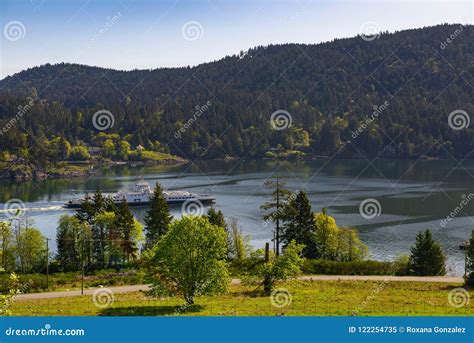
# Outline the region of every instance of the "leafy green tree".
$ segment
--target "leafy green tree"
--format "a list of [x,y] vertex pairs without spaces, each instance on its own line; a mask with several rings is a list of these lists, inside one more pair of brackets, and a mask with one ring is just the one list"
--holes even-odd
[[21,293],[19,277],[15,273],[11,273],[9,278],[8,285],[8,294],[0,294],[0,316],[8,316],[12,315],[12,309],[13,302],[15,297]]
[[38,271],[44,268],[46,261],[46,242],[45,238],[37,228],[27,227],[18,230],[16,234],[16,253],[20,269],[22,273]]
[[358,261],[362,260],[367,257],[368,251],[368,247],[360,240],[358,232],[355,228],[348,227],[339,228],[338,239],[338,243],[336,255],[337,255],[337,261],[347,262],[354,261]]
[[90,159],[91,157],[86,147],[81,145],[77,146],[75,146],[72,148],[69,156],[71,160],[76,161],[86,161]]
[[228,268],[225,260],[227,253],[226,235],[224,229],[212,224],[204,217],[185,216],[172,222],[168,232],[160,239],[151,252],[150,262],[153,268],[152,276],[154,277],[154,294],[181,294],[188,304],[193,304],[195,296],[220,293],[226,290],[229,280]]
[[467,285],[472,286],[474,285],[474,229],[471,233],[471,236],[468,244],[466,248],[466,272],[465,281]]
[[409,268],[411,274],[421,276],[432,276],[445,275],[446,273],[445,265],[446,259],[441,247],[437,242],[433,240],[430,230],[425,230],[417,234],[415,245],[411,249]]
[[60,137],[60,139],[58,143],[58,154],[59,160],[65,160],[69,158],[71,153],[71,146],[69,142],[63,137]]
[[0,222],[0,245],[1,267],[3,271],[7,272],[15,270],[15,245],[13,231],[10,224],[6,222]]
[[146,225],[145,232],[146,239],[145,244],[145,248],[150,249],[156,244],[160,237],[166,233],[173,217],[170,213],[168,204],[163,194],[162,186],[157,182],[152,196],[150,200],[150,204],[145,217],[145,223]]
[[100,268],[107,266],[110,262],[110,256],[114,249],[114,240],[113,242],[114,234],[118,231],[115,229],[116,223],[116,217],[115,212],[107,211],[98,213],[94,218],[92,228],[93,250],[93,254],[96,265]]
[[123,140],[119,142],[117,148],[116,147],[117,154],[119,159],[125,161],[127,160],[129,155],[131,151],[131,147],[129,143],[127,141],[123,141]]
[[339,233],[339,229],[336,224],[336,220],[332,217],[327,214],[325,209],[323,209],[323,212],[315,214],[315,225],[316,229],[314,234],[313,239],[317,247],[318,257],[323,259],[336,260],[337,254],[338,243]]
[[105,156],[111,158],[115,156],[116,152],[114,143],[112,139],[108,139],[106,140],[105,140],[102,146],[102,151],[104,155]]
[[260,255],[260,263],[256,266],[252,272],[255,277],[247,279],[246,282],[251,283],[256,283],[263,286],[264,293],[269,296],[274,287],[275,282],[280,281],[284,281],[298,276],[301,272],[301,268],[303,261],[301,254],[304,247],[303,245],[298,245],[295,241],[291,241],[285,249],[283,254],[279,256],[272,255],[268,261],[264,261],[263,254],[263,249],[260,249],[255,253]]
[[315,222],[314,217],[309,200],[305,192],[301,191],[297,193],[296,197],[292,198],[288,206],[286,221],[283,228],[283,234],[282,236],[284,245],[287,246],[293,240],[298,244],[304,244],[303,253],[303,257],[313,259],[319,257],[318,248],[314,241],[313,237],[315,232]]
[[91,258],[90,254],[91,236],[91,230],[89,224],[86,222],[81,223],[77,217],[64,214],[60,217],[57,229],[56,241],[57,243],[57,259],[59,264],[66,270],[79,270],[83,261],[89,263]]
[[252,247],[250,243],[250,236],[243,234],[242,230],[239,227],[237,219],[231,218],[228,231],[228,236],[229,254],[231,259],[238,262],[242,262],[247,259],[252,250]]
[[317,247],[318,254],[317,258],[344,262],[363,260],[368,254],[368,247],[359,239],[358,231],[354,228],[339,228],[334,217],[328,215],[324,208],[323,212],[315,214],[315,231],[312,238]]

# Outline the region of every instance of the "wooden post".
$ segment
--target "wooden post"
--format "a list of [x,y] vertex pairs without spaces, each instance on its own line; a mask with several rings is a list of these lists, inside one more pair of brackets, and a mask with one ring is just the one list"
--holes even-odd
[[267,243],[269,242],[265,243],[265,262],[269,262],[269,243]]
[[82,239],[81,244],[81,266],[82,271],[81,274],[81,295],[83,295],[84,289],[84,239]]
[[275,251],[277,258],[279,255],[279,242],[280,238],[279,233],[279,221],[280,211],[279,192],[279,180],[277,177],[276,190],[277,194],[275,195],[277,196],[276,201],[277,208],[276,213],[277,216],[276,221],[276,251]]
[[47,291],[49,288],[49,240],[51,239],[47,238],[46,239],[46,277]]
[[[265,295],[270,295],[271,291],[271,288],[270,277],[268,273],[265,273],[264,279],[263,282],[263,286]],[[269,254],[270,246],[268,242],[266,243],[265,244],[265,263],[268,263],[270,259]]]

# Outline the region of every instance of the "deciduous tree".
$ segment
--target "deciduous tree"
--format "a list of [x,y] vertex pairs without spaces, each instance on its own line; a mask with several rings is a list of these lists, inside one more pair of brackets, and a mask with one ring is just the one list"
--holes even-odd
[[227,250],[226,235],[224,229],[210,223],[206,217],[185,216],[172,222],[168,232],[158,241],[150,255],[149,263],[152,267],[154,280],[153,294],[181,294],[188,304],[193,304],[195,296],[209,294],[221,293],[226,290],[229,280],[229,276],[226,261]]

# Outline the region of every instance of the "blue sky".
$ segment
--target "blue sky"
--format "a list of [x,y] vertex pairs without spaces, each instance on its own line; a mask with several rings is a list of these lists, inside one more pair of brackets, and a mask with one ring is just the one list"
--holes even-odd
[[448,23],[472,24],[474,15],[473,2],[469,1],[294,1],[246,0],[239,1],[197,0],[158,1],[144,0],[62,0],[2,0],[0,4],[1,42],[1,63],[0,78],[37,65],[48,63],[71,62],[126,70],[193,65],[217,59],[259,45],[290,42],[317,43],[337,38],[354,36],[367,29],[377,29],[392,31]]

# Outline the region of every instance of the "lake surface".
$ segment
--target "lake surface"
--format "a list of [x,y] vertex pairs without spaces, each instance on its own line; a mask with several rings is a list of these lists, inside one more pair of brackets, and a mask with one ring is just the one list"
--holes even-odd
[[[310,197],[314,212],[325,208],[335,217],[339,226],[354,226],[359,229],[362,240],[368,245],[371,258],[381,260],[391,259],[402,253],[407,254],[415,239],[417,232],[430,227],[435,238],[440,241],[448,257],[448,269],[450,275],[462,275],[464,271],[464,256],[458,246],[468,238],[474,226],[474,201],[470,201],[469,194],[474,193],[474,161],[464,161],[460,164],[455,160],[434,161],[378,160],[372,163],[365,160],[327,160],[288,162],[268,160],[241,160],[237,161],[198,161],[188,165],[136,168],[118,166],[105,170],[100,175],[87,179],[51,180],[18,183],[5,180],[0,181],[0,210],[7,199],[18,198],[25,202],[27,209],[26,214],[47,237],[55,239],[58,218],[65,213],[74,213],[61,207],[63,203],[75,196],[93,192],[99,187],[102,192],[113,192],[123,189],[130,189],[137,180],[144,179],[153,185],[157,180],[167,189],[200,192],[211,190],[217,199],[216,208],[222,210],[226,217],[236,217],[244,233],[251,235],[253,245],[261,247],[272,238],[272,228],[261,220],[260,205],[265,201],[268,191],[263,184],[266,180],[279,176],[290,190],[305,190]],[[359,213],[360,202],[370,198],[380,202],[381,213],[370,220]],[[447,217],[455,208],[461,206],[462,210],[445,225],[441,225],[441,220]],[[142,221],[146,209],[133,209],[136,216]],[[181,208],[171,210],[175,216],[181,215]],[[5,218],[5,213],[0,211],[0,220]],[[461,205],[463,198],[467,204]]]

